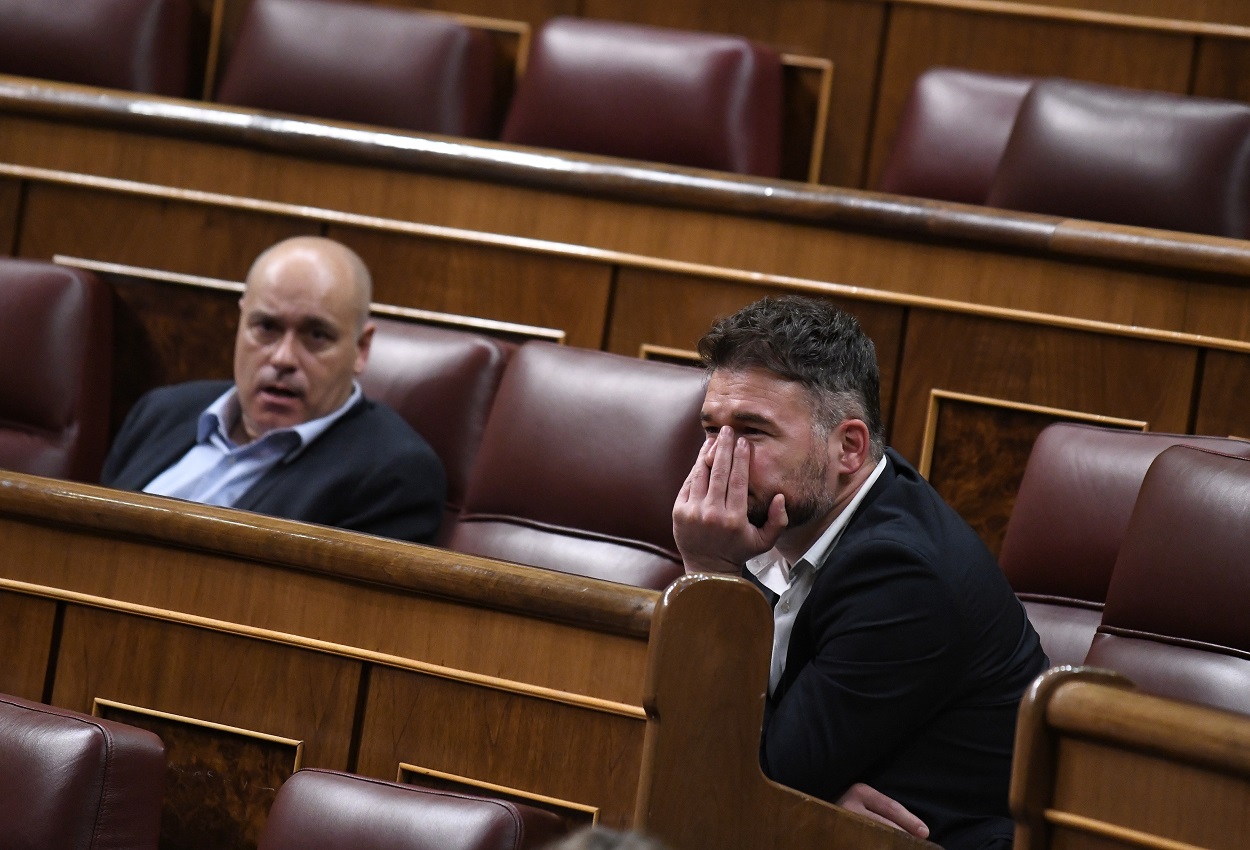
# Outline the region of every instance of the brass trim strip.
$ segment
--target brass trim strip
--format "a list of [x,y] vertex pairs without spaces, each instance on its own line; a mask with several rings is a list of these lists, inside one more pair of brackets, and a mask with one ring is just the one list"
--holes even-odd
[[237,735],[291,747],[297,750],[293,770],[298,770],[301,764],[304,741],[205,720],[149,708],[97,697],[93,699],[91,716],[109,719],[98,710],[102,707],[118,709],[136,714]]
[[1148,422],[1079,411],[1045,406],[999,398],[962,393],[931,387],[925,422],[921,456],[917,469],[924,478],[929,478],[936,439],[940,401],[957,401],[985,406],[1039,414],[1094,424],[1129,428],[1142,431],[1148,430]]
[[638,357],[645,360],[668,361],[678,360],[684,362],[688,362],[692,365],[701,366],[701,359],[697,352],[690,350],[664,346],[644,342],[640,347]]
[[835,66],[831,60],[823,57],[808,56],[799,54],[783,53],[780,58],[783,65],[820,71],[820,80],[817,99],[817,106],[811,142],[812,146],[807,177],[807,183],[819,184],[821,174],[829,113],[831,108],[833,77]]
[[1154,835],[1129,828],[1107,823],[1096,819],[1048,808],[1044,813],[1045,820],[1056,825],[1119,842],[1153,850],[1205,850],[1199,846]]
[[530,252],[590,262],[612,263],[625,267],[681,274],[904,307],[934,310],[1143,340],[1246,353],[1250,353],[1250,342],[1030,311],[968,303],[927,296],[900,293],[784,275],[777,275],[607,250],[525,237],[518,237],[341,212],[312,207],[139,183],[135,181],[76,174],[62,171],[0,163],[0,174],[25,179],[244,210],[364,228]]
[[1081,9],[1059,8],[1042,4],[1007,2],[1000,0],[889,0],[884,5],[909,6],[921,6],[941,9],[1016,17],[1038,18],[1066,22],[1083,23],[1197,36],[1215,36],[1250,40],[1250,27],[1232,24],[1221,24],[1173,19],[1151,16]]
[[[407,307],[371,302],[370,311],[375,315],[408,319],[421,323],[474,331],[535,339],[566,345],[567,334],[564,330]],[[54,263],[105,274],[116,274],[168,283],[182,284],[242,294],[246,287],[243,283],[131,265],[108,262],[57,254],[51,259]]]
[[533,801],[543,806],[553,806],[590,815],[593,823],[598,823],[600,807],[580,803],[527,791],[504,785],[401,762],[398,769],[396,782],[404,784],[416,784],[406,780],[405,775],[422,775],[479,789],[489,794],[514,796],[521,799]]
[[164,609],[4,578],[0,578],[0,589],[106,610],[139,616],[144,618],[183,625],[295,647],[415,672],[442,679],[567,705],[574,707],[642,720],[647,718],[642,707],[444,666],[313,638]]

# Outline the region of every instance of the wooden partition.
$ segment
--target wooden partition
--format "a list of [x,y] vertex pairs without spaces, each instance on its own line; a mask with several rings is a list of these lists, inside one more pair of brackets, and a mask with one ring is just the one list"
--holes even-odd
[[[570,344],[635,356],[646,351],[689,351],[714,319],[765,295],[797,291],[827,297],[857,315],[879,351],[888,440],[923,471],[996,550],[1033,440],[1042,427],[1058,419],[1090,421],[1148,430],[1250,435],[1250,410],[1242,402],[1250,345],[1235,335],[1216,336],[942,299],[841,282],[836,278],[804,278],[462,230],[72,175],[10,170],[20,204],[15,241],[22,256],[67,255],[240,281],[254,254],[286,233],[324,233],[357,248],[375,272],[377,299],[397,305],[550,328]],[[194,353],[212,344],[220,370],[227,366],[234,311],[231,297],[202,307],[193,291],[166,294],[158,287],[118,294],[119,364],[136,361],[114,384],[132,395],[115,399],[114,418],[121,416],[139,390],[189,376],[210,358]],[[1228,323],[1250,322],[1250,305],[1231,284],[1205,284],[1198,274],[1152,311],[1131,286],[1122,297],[1109,285],[1099,295],[1100,306],[1181,326],[1194,316],[1205,291]],[[211,323],[189,339],[185,329],[199,320]]]
[[1022,703],[1013,768],[1011,807],[1017,823],[1015,850],[1180,850],[1184,849],[1241,850],[1250,840],[1250,717],[1136,693],[1127,679],[1112,673],[1090,669],[1055,668],[1036,680]]
[[762,596],[741,579],[684,578],[660,593],[247,513],[9,473],[0,474],[0,628],[10,650],[0,668],[0,690],[153,728],[163,735],[171,755],[163,847],[253,847],[276,787],[298,765],[351,770],[372,776],[495,791],[550,807],[573,821],[646,829],[677,848],[895,848],[929,846],[767,781],[757,766],[771,620]]

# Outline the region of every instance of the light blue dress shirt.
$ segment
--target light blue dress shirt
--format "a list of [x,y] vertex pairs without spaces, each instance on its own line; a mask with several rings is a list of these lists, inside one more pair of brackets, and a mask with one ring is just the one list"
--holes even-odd
[[229,432],[239,415],[238,391],[233,387],[217,399],[202,413],[198,422],[196,444],[178,461],[156,477],[144,488],[144,492],[225,507],[234,506],[254,483],[277,464],[292,461],[362,397],[362,389],[353,381],[353,392],[344,404],[326,416],[288,428],[274,429],[253,442],[239,446],[230,439]]

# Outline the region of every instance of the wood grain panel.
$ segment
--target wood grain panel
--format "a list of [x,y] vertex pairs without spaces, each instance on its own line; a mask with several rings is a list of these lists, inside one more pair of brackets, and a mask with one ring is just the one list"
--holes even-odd
[[725,0],[715,3],[674,3],[663,0],[582,0],[582,12],[586,17],[648,24],[685,29],[736,34],[760,41],[780,50],[831,59],[834,63],[832,105],[827,130],[821,182],[846,186],[861,186],[866,153],[865,145],[871,121],[873,87],[877,72],[877,52],[885,20],[886,4],[861,0],[775,0],[766,4],[744,0]]
[[[641,718],[628,718],[379,667],[372,672],[358,768],[361,773],[394,780],[401,762],[600,808],[601,823],[622,828],[630,822],[639,773],[645,724]],[[524,746],[504,746],[504,742],[526,742]]]
[[1250,40],[1208,37],[1198,39],[1192,94],[1241,101],[1250,101],[1250,74],[1246,73],[1250,65]]
[[16,249],[19,214],[21,199],[21,181],[4,177],[0,182],[0,256],[10,256],[14,254]]
[[1039,325],[913,310],[908,321],[892,437],[896,448],[914,462],[919,458],[931,390],[938,389],[1086,413],[1145,421],[1149,430],[1186,432],[1196,377],[1198,351],[1186,346],[1127,339]]
[[361,663],[299,649],[101,610],[70,606],[66,612],[52,701],[56,705],[88,713],[97,698],[304,741],[304,764],[346,770],[361,670]]
[[172,286],[131,277],[112,276],[114,315],[114,333],[111,424],[112,433],[116,434],[125,416],[143,393],[154,388],[188,380],[232,378],[234,339],[238,321],[238,295],[233,292]]
[[612,275],[612,266],[521,250],[507,249],[331,225],[325,234],[354,248],[370,267],[374,278],[374,300],[385,303],[566,330],[568,344],[597,349],[603,345]]
[[1246,403],[1250,390],[1250,355],[1232,352],[1213,351],[1206,353],[1193,433],[1220,436],[1235,436],[1250,439],[1250,404]]
[[4,662],[0,664],[0,692],[36,701],[41,701],[51,655],[56,609],[55,602],[14,593],[0,592],[0,646],[8,647]]
[[58,254],[242,281],[253,260],[264,249],[286,237],[320,232],[318,223],[244,211],[61,185],[34,183],[28,185],[18,253],[23,256],[47,260]]
[[876,185],[893,140],[912,83],[922,71],[937,64],[986,71],[1062,77],[1180,93],[1188,90],[1195,43],[1191,36],[1088,24],[996,15],[925,6],[915,7],[898,4],[893,9],[884,52],[882,76],[872,142],[869,185]]
[[[612,352],[637,357],[643,344],[691,351],[715,319],[728,315],[764,296],[783,294],[777,287],[736,282],[644,269],[624,268],[619,271],[607,347]],[[854,315],[876,346],[881,375],[882,413],[888,433],[901,346],[905,308],[892,305],[834,297],[831,301]],[[818,295],[818,290],[806,294]]]

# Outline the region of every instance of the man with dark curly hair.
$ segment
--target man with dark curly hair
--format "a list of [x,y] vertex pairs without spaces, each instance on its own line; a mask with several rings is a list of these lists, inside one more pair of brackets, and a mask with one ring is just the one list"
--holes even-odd
[[1038,637],[991,555],[974,532],[902,457],[884,445],[878,368],[873,345],[853,317],[820,299],[766,298],[716,323],[698,345],[709,376],[701,417],[708,437],[674,505],[674,534],[688,572],[740,574],[759,585],[773,605],[775,629],[760,762],[774,780],[933,840],[949,850],[997,850],[1011,846],[1013,829],[1006,801],[1017,707],[1024,688],[1048,665]]

